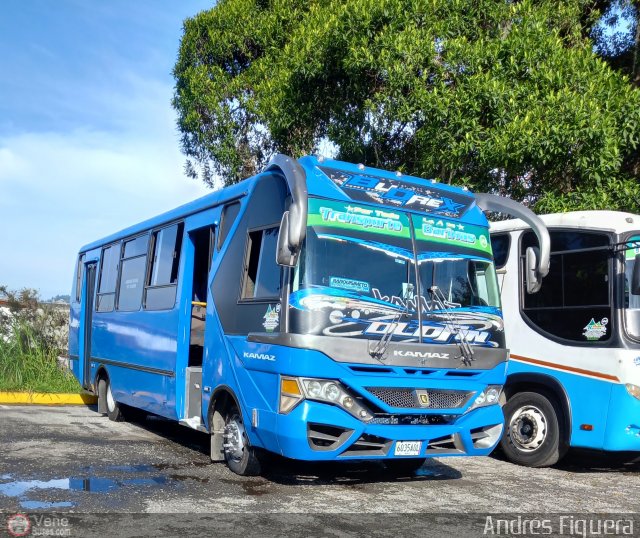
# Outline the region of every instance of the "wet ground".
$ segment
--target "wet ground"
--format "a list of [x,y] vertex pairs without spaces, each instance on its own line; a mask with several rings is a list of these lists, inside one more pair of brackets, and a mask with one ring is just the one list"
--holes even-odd
[[572,454],[561,465],[547,469],[528,469],[494,458],[445,458],[429,461],[413,476],[394,476],[380,464],[356,465],[312,465],[274,459],[261,477],[238,477],[222,465],[208,462],[208,436],[160,419],[148,416],[130,423],[113,423],[92,408],[76,407],[18,407],[0,406],[0,512],[147,513],[299,514],[402,513],[555,513],[559,512],[594,513],[637,512],[640,505],[640,463],[624,463],[587,454]]

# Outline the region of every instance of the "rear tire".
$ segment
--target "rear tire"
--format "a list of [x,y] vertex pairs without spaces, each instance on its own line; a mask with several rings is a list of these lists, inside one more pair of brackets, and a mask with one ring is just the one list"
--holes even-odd
[[255,448],[251,447],[248,437],[245,430],[242,415],[235,405],[231,405],[228,409],[225,417],[224,438],[223,450],[226,463],[230,470],[235,473],[242,476],[254,476],[260,474],[261,468],[256,452]]
[[509,461],[521,465],[531,467],[546,467],[555,464],[566,452],[567,448],[564,442],[563,419],[562,411],[554,398],[537,392],[521,392],[514,395],[509,399],[503,408],[505,419],[505,429],[500,444],[502,450]]
[[109,419],[115,422],[119,422],[124,421],[124,415],[121,408],[120,404],[117,403],[113,397],[110,380],[108,378],[105,380],[106,386],[105,392],[107,415]]
[[408,476],[412,475],[422,467],[426,460],[425,458],[404,458],[402,459],[395,459],[385,460],[385,465],[390,472],[401,476]]

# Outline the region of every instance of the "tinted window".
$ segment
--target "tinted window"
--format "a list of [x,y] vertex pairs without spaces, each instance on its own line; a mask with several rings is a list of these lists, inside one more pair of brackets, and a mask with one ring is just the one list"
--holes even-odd
[[155,231],[152,235],[152,251],[148,285],[145,296],[145,309],[170,309],[175,305],[176,289],[184,224],[180,223]]
[[[610,243],[607,235],[585,232],[550,232],[552,249],[550,272],[543,280],[541,291],[535,294],[523,293],[523,313],[538,327],[555,336],[569,340],[581,342],[596,342],[608,340],[611,334],[610,278],[609,271],[611,254],[608,248],[597,249]],[[537,246],[537,240],[532,232],[527,232],[523,237],[521,254],[529,246]],[[593,248],[597,250],[571,252],[576,250]]]
[[119,244],[110,246],[103,251],[100,275],[100,280],[99,293],[106,293],[115,292],[117,277],[119,254]]
[[240,203],[235,203],[229,204],[224,207],[222,213],[217,248],[220,249],[224,243],[231,227],[237,217],[240,210]]
[[123,248],[123,253],[121,263],[119,286],[117,304],[117,309],[121,311],[132,311],[139,310],[141,303],[146,269],[147,257],[148,235],[144,235],[131,240],[125,241]]
[[81,302],[81,295],[83,282],[84,272],[84,265],[85,255],[83,254],[79,257],[78,261],[76,275],[76,291],[75,302]]
[[495,265],[495,269],[500,269],[506,265],[508,258],[510,243],[510,234],[501,234],[497,235],[491,235],[491,242]]
[[249,232],[249,240],[247,262],[242,298],[246,299],[259,298],[271,298],[278,297],[280,293],[280,268],[276,262],[276,248],[278,232],[278,227],[268,229]]
[[118,272],[118,265],[120,257],[120,243],[104,248],[102,255],[98,293],[96,305],[97,311],[104,312],[113,310],[115,301],[115,294]]

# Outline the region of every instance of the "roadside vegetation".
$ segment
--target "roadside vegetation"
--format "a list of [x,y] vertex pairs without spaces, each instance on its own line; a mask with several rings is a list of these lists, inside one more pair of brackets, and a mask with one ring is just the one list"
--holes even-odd
[[26,288],[15,293],[0,285],[0,391],[67,392],[79,392],[81,388],[73,376],[58,363],[58,357],[66,354],[66,340],[68,321],[68,309],[63,306],[39,302],[37,292]]

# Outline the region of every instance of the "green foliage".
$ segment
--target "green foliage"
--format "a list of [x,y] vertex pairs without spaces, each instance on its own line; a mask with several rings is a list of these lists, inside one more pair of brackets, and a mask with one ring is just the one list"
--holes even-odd
[[57,353],[55,349],[46,347],[38,338],[37,333],[28,325],[23,323],[14,326],[14,330],[10,336],[0,336],[0,391],[13,391],[56,392],[69,393],[80,392],[81,388],[78,382],[69,371],[61,369],[57,362]]
[[68,322],[68,308],[61,308],[54,305],[40,303],[37,291],[27,288],[17,291],[10,290],[0,285],[0,295],[4,301],[0,308],[0,391],[73,392],[79,392],[81,387],[69,371],[62,369],[58,364],[58,356],[65,351]]
[[481,0],[222,0],[212,9],[187,20],[175,70],[176,86],[174,105],[177,110],[188,172],[213,186],[217,175],[228,185],[260,170],[274,151],[299,156],[329,144],[338,158],[470,186],[474,190],[499,192],[538,206],[540,210],[597,207],[640,211],[637,181],[640,177],[640,90],[596,55],[588,33],[600,16],[593,3],[583,0],[502,2]]

